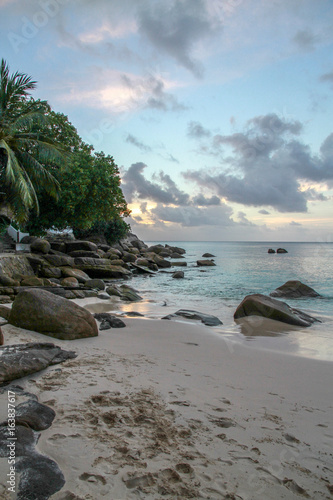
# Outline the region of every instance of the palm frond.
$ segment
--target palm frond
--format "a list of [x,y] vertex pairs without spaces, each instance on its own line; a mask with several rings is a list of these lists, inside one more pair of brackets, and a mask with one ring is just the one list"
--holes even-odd
[[56,198],[57,198],[60,189],[60,185],[56,178],[37,160],[29,154],[21,151],[18,155],[25,167],[25,173],[30,182],[33,187],[34,185],[43,187],[48,194]]

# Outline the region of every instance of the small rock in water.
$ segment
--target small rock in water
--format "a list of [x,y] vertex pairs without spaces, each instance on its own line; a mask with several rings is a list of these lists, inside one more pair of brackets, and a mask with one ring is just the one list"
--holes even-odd
[[179,310],[175,313],[164,317],[161,319],[170,319],[174,318],[178,316],[181,316],[188,319],[199,320],[207,326],[217,326],[223,324],[217,317],[196,311],[190,310],[180,309],[182,310]]
[[175,271],[177,272],[173,273],[172,278],[176,279],[180,279],[184,278],[184,272],[182,271]]

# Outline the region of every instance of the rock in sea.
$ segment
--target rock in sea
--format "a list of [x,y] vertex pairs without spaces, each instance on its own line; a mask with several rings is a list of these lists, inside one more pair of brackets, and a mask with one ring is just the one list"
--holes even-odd
[[172,319],[178,316],[180,316],[188,319],[199,320],[207,326],[217,326],[222,324],[222,323],[217,317],[196,311],[190,310],[181,309],[174,313],[164,317],[161,319]]
[[320,294],[318,293],[312,288],[306,285],[299,281],[295,280],[290,280],[285,283],[274,291],[270,293],[270,297],[284,297],[291,298],[312,297],[320,297]]
[[197,262],[197,266],[216,266],[216,264],[211,260],[198,260]]
[[249,316],[260,316],[277,321],[297,326],[308,327],[316,322],[320,322],[318,319],[314,318],[299,310],[292,308],[286,303],[270,297],[260,294],[256,294],[245,297],[237,309],[234,315],[234,320]]

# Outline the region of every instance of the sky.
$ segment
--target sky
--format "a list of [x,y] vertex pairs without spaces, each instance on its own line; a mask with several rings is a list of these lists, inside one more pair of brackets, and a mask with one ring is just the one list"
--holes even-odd
[[133,232],[145,241],[296,241],[333,242],[333,0],[23,0],[0,0],[0,57],[6,60],[11,70],[26,73],[39,83],[32,97],[48,100],[54,110],[65,114],[77,129],[80,136],[97,150],[112,155],[121,172],[123,192],[132,212],[128,220]]

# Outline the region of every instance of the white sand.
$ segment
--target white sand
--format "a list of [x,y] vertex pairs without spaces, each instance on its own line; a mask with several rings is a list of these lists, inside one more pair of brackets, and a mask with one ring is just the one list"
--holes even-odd
[[[97,338],[72,341],[54,341],[64,349],[77,351],[78,357],[17,382],[55,410],[57,415],[52,427],[42,432],[37,448],[57,462],[67,479],[64,488],[51,498],[58,499],[124,500],[129,499],[254,499],[331,499],[333,494],[333,363],[303,358],[249,347],[226,340],[213,329],[181,322],[125,318],[126,328],[102,331]],[[24,341],[53,341],[42,335],[17,329],[8,325],[3,328],[6,344]],[[4,473],[2,469],[0,479],[3,484]]]

